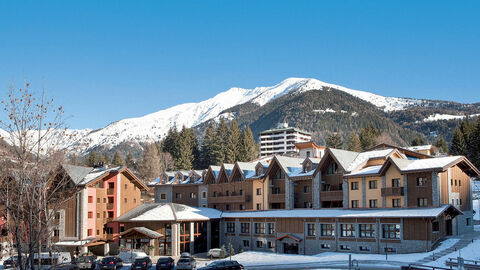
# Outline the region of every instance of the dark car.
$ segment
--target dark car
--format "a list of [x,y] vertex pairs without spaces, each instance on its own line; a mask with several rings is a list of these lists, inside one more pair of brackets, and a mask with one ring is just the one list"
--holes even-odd
[[116,257],[112,257],[108,256],[110,257],[104,257],[99,263],[99,268],[102,269],[111,269],[115,270],[123,266],[123,262],[120,258]]
[[177,262],[176,270],[188,270],[195,269],[196,267],[196,260],[192,257],[181,257]]
[[152,262],[150,258],[148,257],[142,257],[140,258],[136,258],[134,262],[132,263],[131,268],[133,270],[140,269],[145,270],[149,269],[152,265]]
[[175,266],[174,260],[170,257],[165,257],[157,259],[156,270],[173,270]]
[[50,267],[50,270],[77,270],[79,269],[77,265],[76,264],[66,263],[65,264],[61,264],[55,265]]
[[15,257],[11,257],[7,259],[3,262],[3,267],[4,269],[11,268],[16,268],[17,264],[18,264],[17,261],[17,256],[13,256]]
[[94,256],[79,256],[75,261],[75,262],[79,269],[95,269],[95,263],[96,257]]
[[204,267],[196,269],[198,270],[233,270],[244,269],[243,265],[239,264],[237,261],[231,260],[224,260],[220,261],[216,261]]

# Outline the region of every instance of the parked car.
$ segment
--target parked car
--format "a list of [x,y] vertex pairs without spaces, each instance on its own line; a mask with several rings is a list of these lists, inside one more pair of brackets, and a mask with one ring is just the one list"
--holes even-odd
[[240,264],[236,261],[232,260],[224,260],[220,261],[216,261],[204,267],[196,269],[198,270],[239,270],[244,269],[243,265]]
[[16,268],[16,267],[18,264],[17,259],[18,261],[18,257],[16,256],[12,256],[14,257],[11,257],[7,259],[3,262],[3,268],[5,269],[12,268]]
[[111,269],[115,270],[123,266],[123,262],[120,258],[116,257],[108,256],[109,257],[105,257],[100,261],[99,265],[99,269]]
[[207,253],[207,257],[211,258],[209,259],[216,258],[224,258],[225,256],[225,251],[219,248],[211,248]]
[[133,270],[140,269],[144,270],[148,270],[152,265],[152,262],[150,258],[148,257],[142,257],[140,258],[136,258],[134,262],[132,263],[131,268]]
[[170,257],[165,257],[157,259],[156,270],[173,270],[175,266],[175,264],[174,260]]
[[188,252],[185,252],[181,253],[180,259],[181,258],[192,258],[191,254]]
[[60,264],[51,266],[49,269],[52,270],[77,270],[80,268],[75,264],[70,263],[66,263],[64,264]]
[[182,257],[178,260],[176,270],[185,269],[190,270],[196,268],[196,262],[194,258],[192,257]]
[[81,256],[76,259],[76,265],[77,265],[79,269],[95,269],[95,265],[96,257],[94,256]]

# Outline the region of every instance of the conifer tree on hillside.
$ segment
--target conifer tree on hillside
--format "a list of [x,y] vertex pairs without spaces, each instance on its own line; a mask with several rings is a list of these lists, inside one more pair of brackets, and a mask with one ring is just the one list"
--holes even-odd
[[229,133],[229,129],[226,123],[223,118],[222,118],[216,130],[216,139],[213,143],[212,152],[212,159],[213,157],[212,164],[215,165],[220,165],[225,162],[225,156],[227,140]]
[[92,150],[86,159],[86,165],[90,167],[92,167],[96,165],[98,161],[97,162],[97,157],[95,152],[93,151]]
[[420,137],[416,137],[413,141],[412,139],[411,146],[414,146],[425,145],[425,141],[421,138]]
[[362,150],[362,145],[358,136],[356,133],[352,132],[349,137],[347,145],[347,150],[357,152],[361,152]]
[[97,165],[101,165],[104,164],[102,165],[108,164],[110,163],[108,157],[100,152],[99,154],[98,152],[97,159]]
[[453,155],[466,155],[466,146],[464,134],[462,132],[460,128],[456,128],[453,135],[450,146],[450,154]]
[[118,151],[115,151],[114,155],[112,159],[111,164],[115,166],[124,166],[125,164],[125,163],[121,155]]
[[192,144],[193,144],[192,139],[195,140],[194,135],[192,136],[187,128],[183,127],[179,134],[175,143],[176,145],[176,157],[174,157],[175,163],[175,170],[189,170],[193,168],[193,164],[194,158]]
[[363,151],[364,150],[370,148],[374,146],[376,142],[376,138],[381,134],[380,130],[376,129],[373,125],[369,124],[366,127],[361,130],[359,138],[362,146]]
[[239,161],[242,161],[246,162],[254,160],[258,155],[257,146],[255,143],[253,135],[251,130],[248,125],[242,134],[241,139],[241,144]]
[[337,132],[336,134],[332,134],[328,136],[326,141],[327,147],[331,148],[340,149],[342,149],[341,148],[343,144],[342,138]]
[[242,135],[237,123],[234,119],[231,123],[230,129],[228,133],[228,136],[226,140],[225,155],[225,161],[223,162],[229,163],[233,163],[239,160],[240,159],[241,139],[241,135]]
[[125,162],[125,164],[127,167],[128,168],[135,171],[137,170],[137,167],[134,159],[132,154],[129,152],[127,155]]
[[201,164],[200,168],[206,168],[211,164],[213,164],[213,160],[215,159],[213,155],[214,155],[213,151],[214,145],[213,145],[216,139],[216,132],[215,128],[211,122],[206,129],[201,148],[200,150],[201,154],[200,153],[201,159]]
[[174,159],[177,157],[177,142],[179,134],[175,126],[174,126],[169,129],[169,130],[166,136],[163,140],[161,144],[161,151],[170,153]]
[[438,148],[441,153],[447,153],[448,151],[447,143],[443,137],[440,137],[435,141],[434,146]]
[[467,157],[476,167],[480,167],[480,117],[479,117],[477,122],[474,126],[469,137],[469,142],[467,145]]

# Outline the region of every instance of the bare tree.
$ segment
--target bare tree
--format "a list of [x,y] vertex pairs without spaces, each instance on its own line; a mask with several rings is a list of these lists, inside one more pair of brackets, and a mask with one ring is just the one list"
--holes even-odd
[[35,253],[38,253],[38,268],[41,264],[40,251],[52,251],[51,240],[53,236],[54,222],[55,215],[65,202],[78,192],[75,186],[65,174],[58,173],[64,160],[66,150],[76,139],[74,134],[67,134],[63,119],[64,112],[62,107],[55,107],[53,99],[47,99],[44,89],[40,95],[36,96],[30,91],[30,85],[25,82],[25,87],[18,89],[10,87],[8,99],[1,101],[7,119],[0,121],[0,127],[4,130],[3,139],[9,144],[1,158],[1,166],[0,170],[2,177],[0,185],[0,202],[3,207],[4,214],[7,218],[7,224],[8,240],[11,252],[16,251],[18,267],[22,269],[33,269]]
[[168,153],[164,152],[160,152],[156,144],[152,143],[146,145],[143,152],[138,165],[138,171],[139,175],[144,181],[148,181],[152,180],[160,175],[160,173],[166,170],[172,169],[174,165],[174,161],[172,156]]

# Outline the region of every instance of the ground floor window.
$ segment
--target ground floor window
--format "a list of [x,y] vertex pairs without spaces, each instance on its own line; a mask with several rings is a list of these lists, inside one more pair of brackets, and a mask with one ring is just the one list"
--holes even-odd
[[241,223],[241,233],[248,233],[250,232],[249,227],[250,227],[249,225],[251,224],[247,223]]
[[235,223],[233,222],[227,222],[226,226],[227,228],[227,233],[234,233],[235,231]]
[[351,250],[351,247],[347,245],[340,245],[340,249],[343,250]]
[[382,224],[382,237],[386,239],[400,239],[400,224]]
[[269,241],[268,242],[268,248],[274,248],[274,246],[273,242]]
[[249,240],[243,240],[243,246],[245,247],[249,247],[250,245]]
[[341,232],[341,237],[355,237],[355,225],[353,224],[341,224],[341,228],[340,226]]
[[261,241],[256,241],[256,244],[257,248],[262,248],[263,246],[263,242]]
[[321,230],[320,233],[321,236],[334,236],[335,234],[334,229],[334,225],[332,224],[321,224],[320,227]]
[[315,236],[315,224],[307,224],[307,235],[310,236]]
[[375,224],[359,224],[359,233],[361,238],[375,238],[376,236],[376,228]]
[[367,246],[360,246],[359,249],[359,251],[370,251],[370,248]]

